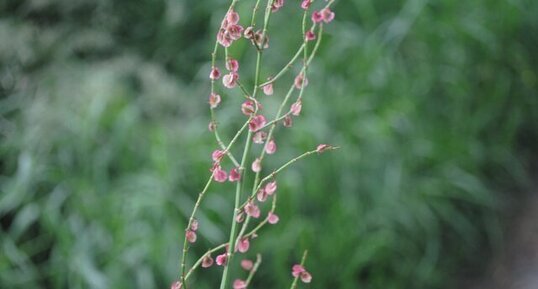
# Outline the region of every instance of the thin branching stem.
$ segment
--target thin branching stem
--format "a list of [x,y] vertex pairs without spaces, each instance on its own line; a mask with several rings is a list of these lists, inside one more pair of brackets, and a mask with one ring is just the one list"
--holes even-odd
[[[241,161],[240,170],[241,178],[237,181],[236,188],[233,214],[229,240],[229,254],[228,259],[224,266],[220,285],[220,289],[226,289],[228,284],[229,264],[231,263],[234,253],[237,226],[236,219],[238,212],[237,208],[239,207],[243,183],[248,170],[245,170],[245,165],[247,161],[251,145],[252,132],[249,130],[245,143],[244,149]],[[263,50],[258,49],[257,52],[255,74],[254,84],[252,98],[256,98],[259,83],[261,64]],[[265,39],[265,35],[271,14],[271,7],[274,0],[268,0],[265,11],[262,35],[261,40]]]

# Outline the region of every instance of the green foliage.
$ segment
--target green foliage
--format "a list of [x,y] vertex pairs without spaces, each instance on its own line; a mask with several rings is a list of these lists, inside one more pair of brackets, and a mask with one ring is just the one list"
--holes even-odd
[[[278,154],[269,161],[272,168],[321,142],[339,145],[341,150],[305,160],[279,177],[279,224],[263,230],[250,252],[260,251],[265,258],[252,288],[286,288],[291,281],[290,269],[305,248],[310,250],[307,267],[313,275],[314,288],[454,288],[456,274],[469,267],[482,265],[486,255],[499,241],[500,213],[511,192],[523,189],[530,183],[527,174],[538,144],[538,54],[538,5],[533,1],[389,1],[355,0],[336,3],[337,20],[328,27],[325,42],[312,66],[302,114],[291,130],[277,130]],[[165,288],[177,275],[182,227],[206,178],[215,141],[207,131],[208,57],[226,1],[148,1],[62,0],[26,1],[10,0],[0,3],[0,246],[0,288]],[[204,253],[209,245],[226,241],[231,214],[232,185],[213,185],[202,207],[200,236],[189,261]],[[281,67],[297,48],[297,29],[275,29],[267,56],[266,74]],[[240,121],[238,94],[224,95],[219,115],[227,141]],[[219,269],[213,268],[195,276],[195,288],[209,288],[217,285]],[[242,71],[252,71],[252,50],[240,45],[231,52],[242,58]],[[272,27],[282,24],[299,9],[288,7],[274,15]],[[276,83],[274,97],[281,95],[285,85]],[[245,0],[239,8],[246,13],[251,2]],[[267,111],[274,107],[270,99]]]

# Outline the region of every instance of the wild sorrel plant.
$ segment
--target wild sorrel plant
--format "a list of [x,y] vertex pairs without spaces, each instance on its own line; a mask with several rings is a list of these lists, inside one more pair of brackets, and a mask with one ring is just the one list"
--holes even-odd
[[[249,250],[251,239],[257,237],[259,230],[267,224],[275,224],[280,220],[275,211],[277,203],[277,183],[276,178],[283,170],[304,157],[337,148],[331,145],[323,144],[292,159],[262,178],[264,158],[276,152],[278,148],[274,130],[281,124],[285,127],[291,127],[295,118],[300,116],[304,91],[308,83],[307,73],[309,65],[317,52],[321,42],[324,24],[330,23],[335,16],[330,7],[335,0],[325,0],[317,11],[312,8],[314,0],[302,0],[300,4],[302,11],[302,32],[299,37],[301,43],[296,52],[285,66],[275,74],[266,77],[267,81],[261,82],[262,55],[270,46],[268,24],[272,14],[284,7],[284,0],[268,0],[265,7],[261,29],[257,28],[257,15],[261,0],[257,0],[254,4],[249,25],[245,27],[241,24],[241,18],[234,8],[239,0],[233,0],[221,23],[211,57],[211,69],[209,73],[211,84],[209,103],[211,118],[209,129],[215,136],[218,147],[211,154],[213,163],[210,169],[210,175],[194,206],[185,231],[179,276],[179,280],[172,284],[171,289],[187,288],[187,281],[198,267],[209,268],[215,263],[223,267],[220,288],[225,289],[230,282],[229,267],[236,251],[244,253]],[[195,216],[205,195],[213,181],[220,183],[228,181],[236,183],[234,207],[229,237],[229,241],[211,248],[187,270],[186,259],[190,244],[196,243],[199,224]],[[237,88],[245,99],[239,109],[247,118],[228,144],[224,143],[219,133],[216,111],[223,99],[218,92]],[[282,78],[303,55],[299,72],[295,76],[276,113],[270,122],[262,113],[260,90],[267,96],[273,95],[273,86],[277,81],[283,82]],[[248,41],[256,55],[254,82],[251,91],[242,83],[239,70],[242,64],[228,52],[228,48],[236,41]],[[233,280],[233,289],[242,289],[248,287],[261,262],[261,255],[257,254],[255,263],[247,259],[241,261],[241,267],[248,272],[247,278]],[[290,269],[294,279],[290,288],[295,288],[299,279],[306,283],[311,282],[312,276],[304,267],[307,253],[305,250],[301,262]],[[270,209],[262,220],[247,232],[251,219],[258,219],[263,215],[259,205],[267,200],[272,197]],[[232,154],[231,149],[241,137],[245,138],[242,156],[239,160]],[[250,170],[254,174],[252,188],[247,196],[243,198],[244,182]],[[249,163],[252,158],[250,149],[253,144],[263,144],[262,152]],[[217,55],[220,49],[224,50],[224,68],[217,66]],[[233,166],[228,173],[224,166],[225,159],[229,160]],[[295,101],[289,104],[293,94],[297,94]],[[217,83],[222,78],[222,87]]]

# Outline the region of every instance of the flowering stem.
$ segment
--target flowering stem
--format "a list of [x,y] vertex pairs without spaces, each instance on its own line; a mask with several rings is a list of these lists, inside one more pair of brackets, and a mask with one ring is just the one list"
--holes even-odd
[[[303,266],[306,260],[308,253],[308,252],[309,251],[305,250],[302,257],[300,265]],[[299,275],[296,277],[295,277],[291,285],[290,289],[294,289],[296,288],[299,277]]]
[[[192,212],[187,225],[187,230],[190,228],[194,219],[194,216],[201,203],[201,202],[211,183],[213,179],[212,174],[208,180],[203,190],[199,195]],[[183,243],[183,252],[181,262],[181,275],[182,283],[185,284],[185,267],[186,257],[188,250],[188,245],[186,235]],[[237,132],[234,137],[230,142],[228,146],[226,147],[225,152],[228,152],[232,146],[237,140],[242,133],[248,125],[250,117]],[[248,139],[250,139],[250,131],[249,135]],[[243,167],[243,165],[240,166]]]
[[[256,173],[252,191],[250,196],[239,208],[241,209],[254,197],[256,193],[261,187],[261,185],[269,179],[272,178],[279,172],[296,161],[313,153],[317,151],[315,150],[305,153],[300,156],[293,159],[272,173],[261,181],[259,181],[260,172]],[[306,60],[306,43],[304,42],[305,61],[300,73],[305,73],[306,67],[311,62],[317,51],[321,42],[322,28],[321,24],[318,33],[318,38],[313,50],[310,56]],[[292,84],[280,106],[275,116],[275,120],[278,120],[281,116],[284,108],[292,94],[294,89],[294,84]],[[240,239],[243,235],[247,228],[250,221],[250,216],[247,215],[240,231],[237,238]],[[268,144],[266,143],[271,140],[277,121],[273,121],[270,129],[264,146]],[[262,150],[259,158],[261,162],[265,155],[265,150]],[[303,38],[304,40],[305,26],[305,17],[303,17]],[[301,88],[299,99],[304,88],[304,84]],[[328,5],[330,5],[331,1]]]
[[[237,182],[236,187],[234,209],[230,234],[229,241],[229,254],[227,262],[225,262],[221,280],[220,289],[226,289],[229,268],[229,264],[231,263],[234,253],[235,245],[235,239],[237,227],[236,217],[237,217],[243,182],[245,178],[247,170],[245,170],[245,166],[250,149],[252,133],[249,129],[244,149],[240,167],[241,179]],[[258,49],[257,52],[254,86],[252,96],[255,99],[258,88],[262,55],[262,50]],[[274,0],[268,0],[266,7],[262,35],[261,39],[265,39],[265,35],[271,12],[271,7]]]
[[[207,191],[213,179],[210,177],[201,193],[199,195],[192,212],[187,226],[187,230],[190,228],[194,218],[195,213],[200,204],[203,197]],[[185,235],[183,245],[183,250],[181,262],[181,274],[182,284],[185,284],[185,267],[186,257],[188,249],[188,245],[187,241],[186,234]]]
[[220,286],[220,289],[225,289],[227,285],[227,278],[229,265],[232,259],[235,246],[235,237],[237,224],[235,220],[237,216],[237,209],[239,205],[242,185],[242,181],[246,175],[245,164],[248,156],[250,145],[252,132],[248,132],[246,141],[241,163],[240,168],[241,179],[237,182],[236,187],[235,197],[234,210],[232,221],[232,225],[230,234],[229,245],[230,243],[228,257],[225,263]]

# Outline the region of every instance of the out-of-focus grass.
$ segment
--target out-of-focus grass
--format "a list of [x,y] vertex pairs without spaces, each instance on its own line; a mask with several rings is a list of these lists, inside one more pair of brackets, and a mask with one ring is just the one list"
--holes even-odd
[[[279,178],[279,213],[282,222],[262,232],[263,236],[253,242],[253,250],[263,252],[264,262],[253,287],[273,288],[290,286],[290,266],[307,247],[310,251],[307,267],[313,274],[315,287],[358,288],[453,288],[454,276],[464,268],[482,265],[486,254],[499,240],[499,211],[512,192],[526,187],[529,158],[536,154],[538,110],[537,86],[538,6],[532,1],[474,1],[463,3],[448,1],[356,1],[341,1],[336,5],[337,20],[326,28],[328,35],[313,66],[302,115],[291,130],[278,130],[279,152],[270,162],[271,168],[321,142],[340,145],[340,151],[305,160]],[[0,288],[165,288],[177,274],[181,230],[208,173],[209,155],[216,145],[207,130],[207,68],[213,35],[225,8],[224,1],[8,1],[0,4],[0,78],[0,215],[1,221]],[[231,185],[213,186],[202,208],[200,240],[192,254],[200,256],[210,244],[226,241],[231,209]],[[266,71],[277,70],[296,48],[298,28],[274,30]],[[223,131],[228,138],[239,121],[237,99],[227,94],[218,116],[231,127]],[[211,288],[218,282],[219,269],[214,268],[196,276],[196,288]],[[292,2],[273,17],[275,28],[300,10]],[[251,71],[252,51],[241,45],[232,52],[242,59],[242,71]],[[277,83],[275,99],[286,89]],[[238,8],[247,11],[250,4],[247,0]]]

